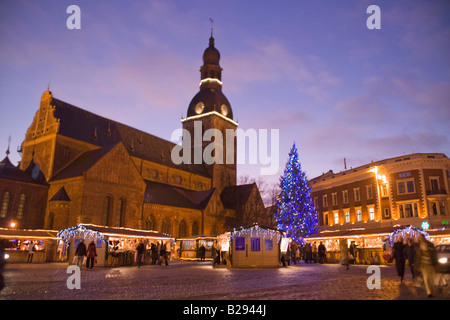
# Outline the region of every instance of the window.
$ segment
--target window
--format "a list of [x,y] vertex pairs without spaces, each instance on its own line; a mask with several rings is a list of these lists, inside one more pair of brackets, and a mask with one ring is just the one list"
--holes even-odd
[[251,240],[251,251],[260,251],[260,238],[258,237],[252,237]]
[[384,218],[390,218],[390,212],[389,208],[384,208]]
[[335,192],[336,193],[332,193],[332,204],[333,206],[337,206],[337,201],[338,203],[337,197],[337,193]]
[[161,233],[170,234],[170,224],[168,219],[166,218],[164,218],[161,224]]
[[109,196],[108,196],[104,199],[103,212],[103,223],[105,226],[109,226],[111,217],[112,202],[112,198]]
[[402,194],[413,193],[415,192],[414,180],[403,180],[397,182],[397,186],[398,194]]
[[263,240],[265,241],[265,250],[267,251],[271,251],[273,248],[273,240],[271,239],[267,239]]
[[346,204],[348,203],[348,190],[344,190],[343,193],[343,203]]
[[4,218],[7,216],[9,205],[10,197],[10,193],[7,191],[6,190],[3,194],[2,202],[1,207],[0,214],[0,218]]
[[440,213],[441,215],[445,215],[447,214],[446,211],[446,206],[445,202],[440,202]]
[[181,220],[179,224],[179,235],[180,239],[182,237],[186,237],[187,235],[187,229],[186,222],[183,220]]
[[155,220],[153,216],[149,216],[149,218],[148,216],[145,222],[145,229],[148,230],[155,230],[156,225]]
[[24,210],[26,199],[26,195],[22,193],[19,197],[19,201],[17,215],[17,219],[22,219],[24,215]]
[[340,213],[336,212],[334,214],[334,223],[335,225],[339,224],[339,214]]
[[361,222],[362,220],[362,214],[361,209],[357,209],[359,210],[356,210],[356,214],[357,222]]
[[199,233],[199,227],[197,222],[195,220],[192,225],[192,235],[195,236],[193,235],[198,235]]
[[430,177],[430,181],[431,189],[432,190],[434,191],[439,190],[439,178],[437,177]]
[[314,200],[313,198],[315,208],[318,208],[318,197],[314,197]]
[[373,199],[373,196],[372,185],[367,185],[366,187],[367,195],[367,199]]
[[373,221],[374,219],[375,221],[375,212],[373,207],[369,208],[369,220]]
[[359,188],[354,188],[354,195],[355,201],[360,201],[360,192]]
[[384,197],[388,197],[388,188],[387,184],[382,184],[381,187],[381,196]]
[[327,195],[324,195],[323,198],[323,207],[326,207],[324,208],[328,207]]
[[406,203],[404,204],[400,204],[399,207],[400,216],[401,218],[405,218],[418,217],[418,204],[416,203]]
[[325,224],[326,226],[329,225],[329,220],[328,215],[327,213],[324,217],[325,221]]
[[116,226],[119,227],[123,227],[124,223],[125,202],[123,198],[121,198],[120,197],[116,213]]
[[350,215],[349,211],[345,211],[345,223],[350,223]]

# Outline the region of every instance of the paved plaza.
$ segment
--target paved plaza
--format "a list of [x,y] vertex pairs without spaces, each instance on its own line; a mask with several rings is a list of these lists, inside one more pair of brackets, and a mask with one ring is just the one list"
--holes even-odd
[[[80,289],[68,289],[67,280],[72,274],[67,272],[68,263],[16,264],[7,264],[4,271],[6,286],[0,293],[0,299],[7,300],[37,299],[41,300],[54,299],[80,300],[91,299],[132,300],[166,300],[170,299],[183,300],[327,300],[347,299],[378,300],[406,299],[410,300],[427,299],[424,287],[415,287],[408,269],[403,284],[399,281],[394,266],[380,266],[381,276],[381,288],[369,290],[367,286],[367,279],[371,274],[366,273],[368,266],[360,265],[351,266],[349,270],[337,264],[301,264],[283,268],[213,268],[210,262],[195,262],[173,261],[169,266],[145,265],[140,268],[133,266],[129,267],[109,268],[97,267],[91,270],[81,269]],[[448,285],[439,293],[437,289],[433,299],[437,300],[450,299]]]

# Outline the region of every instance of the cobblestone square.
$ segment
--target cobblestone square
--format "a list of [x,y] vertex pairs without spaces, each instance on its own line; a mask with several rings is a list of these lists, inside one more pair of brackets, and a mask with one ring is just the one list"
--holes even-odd
[[[427,299],[424,287],[416,287],[412,281],[411,276],[407,271],[403,284],[398,278],[394,266],[380,266],[381,276],[381,288],[369,290],[367,286],[367,280],[371,274],[367,274],[368,265],[351,265],[349,271],[337,264],[304,264],[294,265],[284,268],[213,268],[209,262],[193,262],[173,261],[168,266],[145,265],[140,268],[134,267],[105,268],[99,267],[89,270],[81,268],[81,289],[68,289],[67,280],[72,274],[67,272],[68,263],[14,264],[6,265],[4,272],[6,286],[0,293],[0,300],[22,300],[26,299],[49,300],[106,300],[318,300],[412,300]],[[432,300],[448,300],[450,297],[448,285],[440,290],[436,289]]]

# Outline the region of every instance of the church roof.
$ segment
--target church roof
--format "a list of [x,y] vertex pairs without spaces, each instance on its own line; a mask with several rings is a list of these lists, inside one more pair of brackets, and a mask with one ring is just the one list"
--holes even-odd
[[102,117],[53,97],[51,105],[55,106],[54,117],[60,120],[59,134],[71,138],[83,141],[101,147],[111,147],[122,141],[130,155],[136,157],[149,161],[207,177],[210,177],[204,165],[185,164],[175,165],[171,159],[171,152],[175,144],[171,142],[142,131],[120,123],[107,118]]
[[236,209],[240,206],[244,205],[248,200],[250,196],[253,189],[254,189],[257,184],[253,183],[252,184],[248,184],[232,186],[226,186],[223,190],[220,196],[223,206],[227,209]]
[[215,190],[215,188],[203,191],[196,191],[152,181],[145,181],[147,185],[144,201],[146,203],[158,204],[163,205],[186,208],[201,210],[205,209]]
[[71,201],[71,200],[66,191],[64,187],[60,188],[62,189],[57,190],[59,191],[49,200],[52,201]]
[[81,176],[81,175],[95,164],[105,155],[112,149],[112,145],[107,147],[101,148],[85,152],[53,176],[49,181],[54,181],[59,180]]
[[0,178],[3,179],[21,182],[36,184],[40,184],[45,185],[46,183],[42,181],[33,179],[31,175],[17,167],[12,164],[7,155],[0,163]]

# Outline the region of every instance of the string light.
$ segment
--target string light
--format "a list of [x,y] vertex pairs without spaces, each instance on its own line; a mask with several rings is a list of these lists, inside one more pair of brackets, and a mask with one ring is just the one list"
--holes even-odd
[[86,238],[96,239],[100,239],[105,243],[107,243],[107,241],[103,235],[102,233],[89,229],[82,225],[78,225],[78,226],[73,227],[60,231],[57,236],[63,240],[66,244],[69,244],[70,240],[68,239],[73,238],[81,238],[88,239]]

